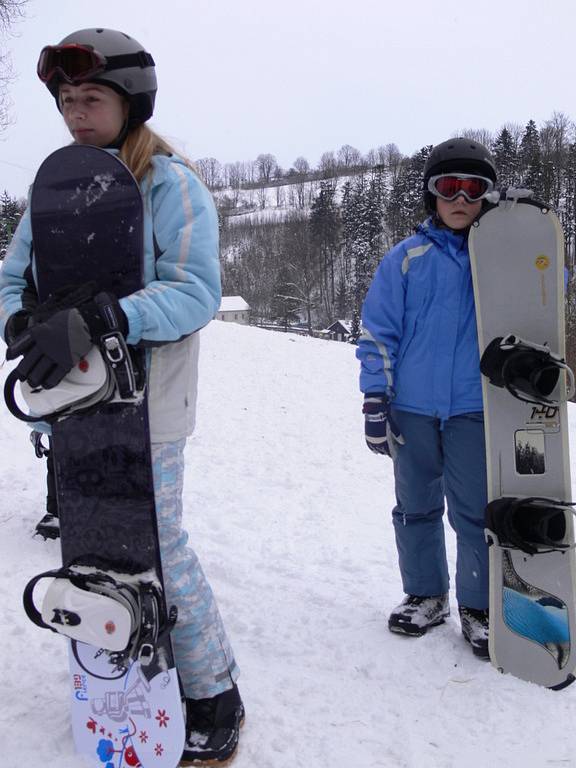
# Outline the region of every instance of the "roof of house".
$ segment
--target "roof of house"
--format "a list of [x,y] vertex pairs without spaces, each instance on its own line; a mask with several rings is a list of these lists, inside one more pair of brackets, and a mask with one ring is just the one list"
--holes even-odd
[[326,330],[331,331],[336,330],[340,325],[347,333],[351,333],[351,323],[345,320],[337,319],[330,324]]
[[221,300],[219,311],[223,312],[232,311],[246,311],[250,309],[250,307],[246,301],[240,296],[223,296]]

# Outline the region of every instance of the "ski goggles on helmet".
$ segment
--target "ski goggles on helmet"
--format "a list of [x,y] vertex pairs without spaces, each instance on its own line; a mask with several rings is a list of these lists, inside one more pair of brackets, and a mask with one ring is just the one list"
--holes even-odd
[[42,49],[38,62],[37,69],[38,76],[42,82],[47,83],[52,80],[55,76],[70,84],[81,82],[105,71],[107,62],[106,57],[93,49],[80,44],[68,44],[61,46],[47,46]]
[[136,67],[145,68],[154,66],[154,61],[151,55],[143,50],[136,53],[124,54],[107,57],[90,47],[73,43],[59,46],[47,46],[42,49],[36,69],[41,82],[48,83],[56,77],[72,85],[89,80],[102,73],[120,69]]
[[486,197],[493,189],[494,185],[493,181],[485,177],[469,174],[454,174],[442,174],[432,176],[428,181],[427,189],[430,193],[447,201],[454,201],[459,195],[463,195],[468,202],[476,202]]

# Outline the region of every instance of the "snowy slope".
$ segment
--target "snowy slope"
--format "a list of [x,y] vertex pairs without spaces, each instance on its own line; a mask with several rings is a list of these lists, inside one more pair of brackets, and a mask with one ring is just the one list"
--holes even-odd
[[[476,660],[463,640],[455,617],[423,639],[408,639],[391,635],[386,628],[387,613],[401,597],[390,515],[393,499],[391,462],[369,453],[364,444],[353,346],[216,322],[203,331],[198,431],[187,447],[186,515],[191,537],[214,587],[242,672],[240,686],[248,712],[235,768],[453,768],[576,766],[576,686],[555,693],[499,674],[489,664]],[[0,408],[0,523],[0,618],[4,660],[0,684],[0,721],[2,725],[2,768],[49,766],[77,768],[68,722],[65,641],[30,624],[21,607],[21,591],[29,576],[58,564],[58,544],[32,539],[32,530],[43,509],[44,470],[28,443],[27,430]],[[448,533],[449,552],[453,562],[454,536]],[[8,372],[6,364],[0,371],[0,385]],[[570,406],[572,422],[576,428],[576,408]]]

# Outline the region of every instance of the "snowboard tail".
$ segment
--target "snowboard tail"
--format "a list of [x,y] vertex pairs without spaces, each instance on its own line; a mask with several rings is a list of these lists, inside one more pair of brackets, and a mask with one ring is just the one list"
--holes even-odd
[[489,650],[492,663],[501,671],[550,688],[560,689],[573,682],[576,666],[576,566],[568,446],[567,400],[575,380],[565,363],[563,234],[557,217],[548,207],[510,193],[477,221],[470,233],[470,250],[480,350],[485,421],[488,486],[488,506],[486,512],[486,536],[489,547],[490,598],[489,619]]

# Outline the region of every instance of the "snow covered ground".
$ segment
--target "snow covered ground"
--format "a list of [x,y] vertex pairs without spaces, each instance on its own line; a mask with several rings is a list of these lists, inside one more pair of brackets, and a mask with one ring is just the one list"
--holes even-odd
[[[557,693],[499,674],[490,664],[476,660],[462,637],[455,617],[422,639],[406,639],[387,632],[387,614],[401,596],[390,515],[393,499],[391,461],[370,454],[364,444],[353,346],[216,322],[203,331],[198,428],[187,448],[186,514],[191,538],[215,590],[242,672],[240,686],[248,713],[235,768],[485,768],[538,768],[576,766],[576,685]],[[32,538],[33,529],[44,508],[44,468],[33,455],[26,429],[0,407],[0,624],[3,658],[0,688],[1,768],[36,766],[80,767],[69,728],[65,641],[30,624],[21,607],[21,591],[31,575],[59,564],[58,544]],[[448,532],[449,554],[454,563],[454,535]],[[572,432],[576,426],[576,409],[571,405]],[[0,386],[8,372],[6,364],[0,371]],[[573,444],[573,473],[576,477],[576,448]]]

